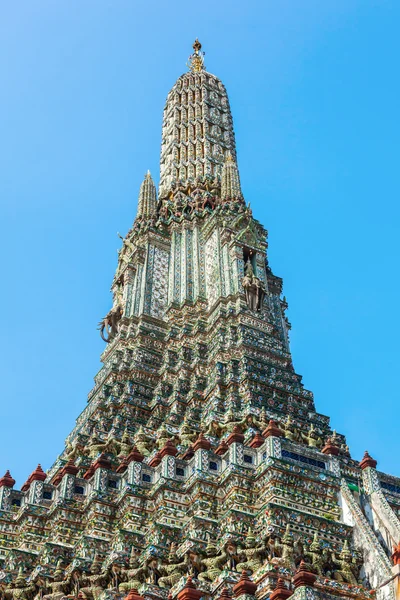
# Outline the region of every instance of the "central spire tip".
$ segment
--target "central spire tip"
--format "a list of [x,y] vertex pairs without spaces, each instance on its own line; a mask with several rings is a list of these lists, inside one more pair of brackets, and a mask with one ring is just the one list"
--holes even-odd
[[204,59],[205,53],[201,51],[202,46],[197,37],[196,39],[192,47],[193,47],[194,53],[189,56],[189,61],[187,64],[191,71],[196,72],[202,71],[205,67],[204,63]]

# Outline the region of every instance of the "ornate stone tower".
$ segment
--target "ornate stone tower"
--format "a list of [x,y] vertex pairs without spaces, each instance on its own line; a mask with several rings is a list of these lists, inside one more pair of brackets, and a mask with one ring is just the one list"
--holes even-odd
[[137,218],[123,241],[112,286],[113,306],[100,325],[100,333],[107,343],[89,400],[58,458],[46,474],[38,465],[19,492],[9,472],[0,480],[0,589],[3,598],[17,600],[76,598],[94,600],[122,597],[189,600],[231,598],[284,600],[291,595],[302,600],[344,598],[395,599],[396,562],[400,562],[400,480],[376,470],[376,462],[367,453],[360,464],[352,458],[343,436],[330,429],[329,418],[316,412],[312,395],[293,368],[288,339],[287,303],[282,295],[282,280],[273,273],[267,261],[267,232],[253,216],[242,194],[237,164],[233,125],[226,91],[219,79],[206,71],[200,43],[196,40],[188,71],[178,79],[168,96],[164,111],[159,194],[149,172],[140,187]]

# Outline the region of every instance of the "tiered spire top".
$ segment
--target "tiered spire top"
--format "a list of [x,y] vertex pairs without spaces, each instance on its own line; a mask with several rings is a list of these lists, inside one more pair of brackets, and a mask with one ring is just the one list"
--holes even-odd
[[150,171],[148,171],[140,187],[137,216],[139,218],[148,218],[155,215],[157,211],[157,194],[155,185],[150,173]]
[[232,118],[226,89],[218,78],[205,70],[204,59],[200,43],[197,39],[193,46],[194,52],[189,58],[188,66],[190,70],[178,78],[168,95],[164,111],[160,167],[160,200],[167,198],[179,188],[183,193],[189,189],[203,188],[215,183],[218,187],[223,165],[229,153],[236,162],[236,150]]

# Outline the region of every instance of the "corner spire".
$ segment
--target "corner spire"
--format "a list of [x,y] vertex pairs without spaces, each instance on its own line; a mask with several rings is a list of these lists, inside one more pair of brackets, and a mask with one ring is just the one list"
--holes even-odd
[[150,173],[150,171],[148,171],[140,187],[138,205],[137,218],[148,218],[156,215],[157,207],[157,194],[155,185]]
[[221,180],[221,200],[224,201],[235,199],[236,200],[243,200],[243,196],[241,190],[239,174],[237,166],[232,157],[230,151],[227,155],[225,162],[222,169]]
[[189,56],[189,60],[187,64],[191,71],[196,72],[203,71],[201,70],[205,69],[204,60],[205,53],[201,51],[202,46],[197,37],[193,45],[194,53]]

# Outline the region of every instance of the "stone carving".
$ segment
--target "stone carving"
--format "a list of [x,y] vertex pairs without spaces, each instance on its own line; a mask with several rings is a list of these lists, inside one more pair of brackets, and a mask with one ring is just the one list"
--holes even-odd
[[243,554],[246,558],[246,560],[237,564],[237,570],[240,572],[244,570],[252,573],[258,570],[263,564],[268,555],[268,538],[263,537],[259,545],[250,528],[246,536],[245,547],[240,549],[240,554]]
[[310,561],[311,567],[314,572],[321,576],[325,575],[330,563],[330,554],[327,548],[322,549],[319,539],[318,534],[319,533],[315,532],[313,539],[308,549],[304,549],[304,554]]
[[360,560],[358,556],[353,556],[349,549],[348,543],[346,539],[338,558],[333,552],[331,559],[334,565],[341,567],[338,569],[334,569],[333,574],[334,578],[339,581],[343,581],[354,585],[358,583],[358,576],[360,569]]

